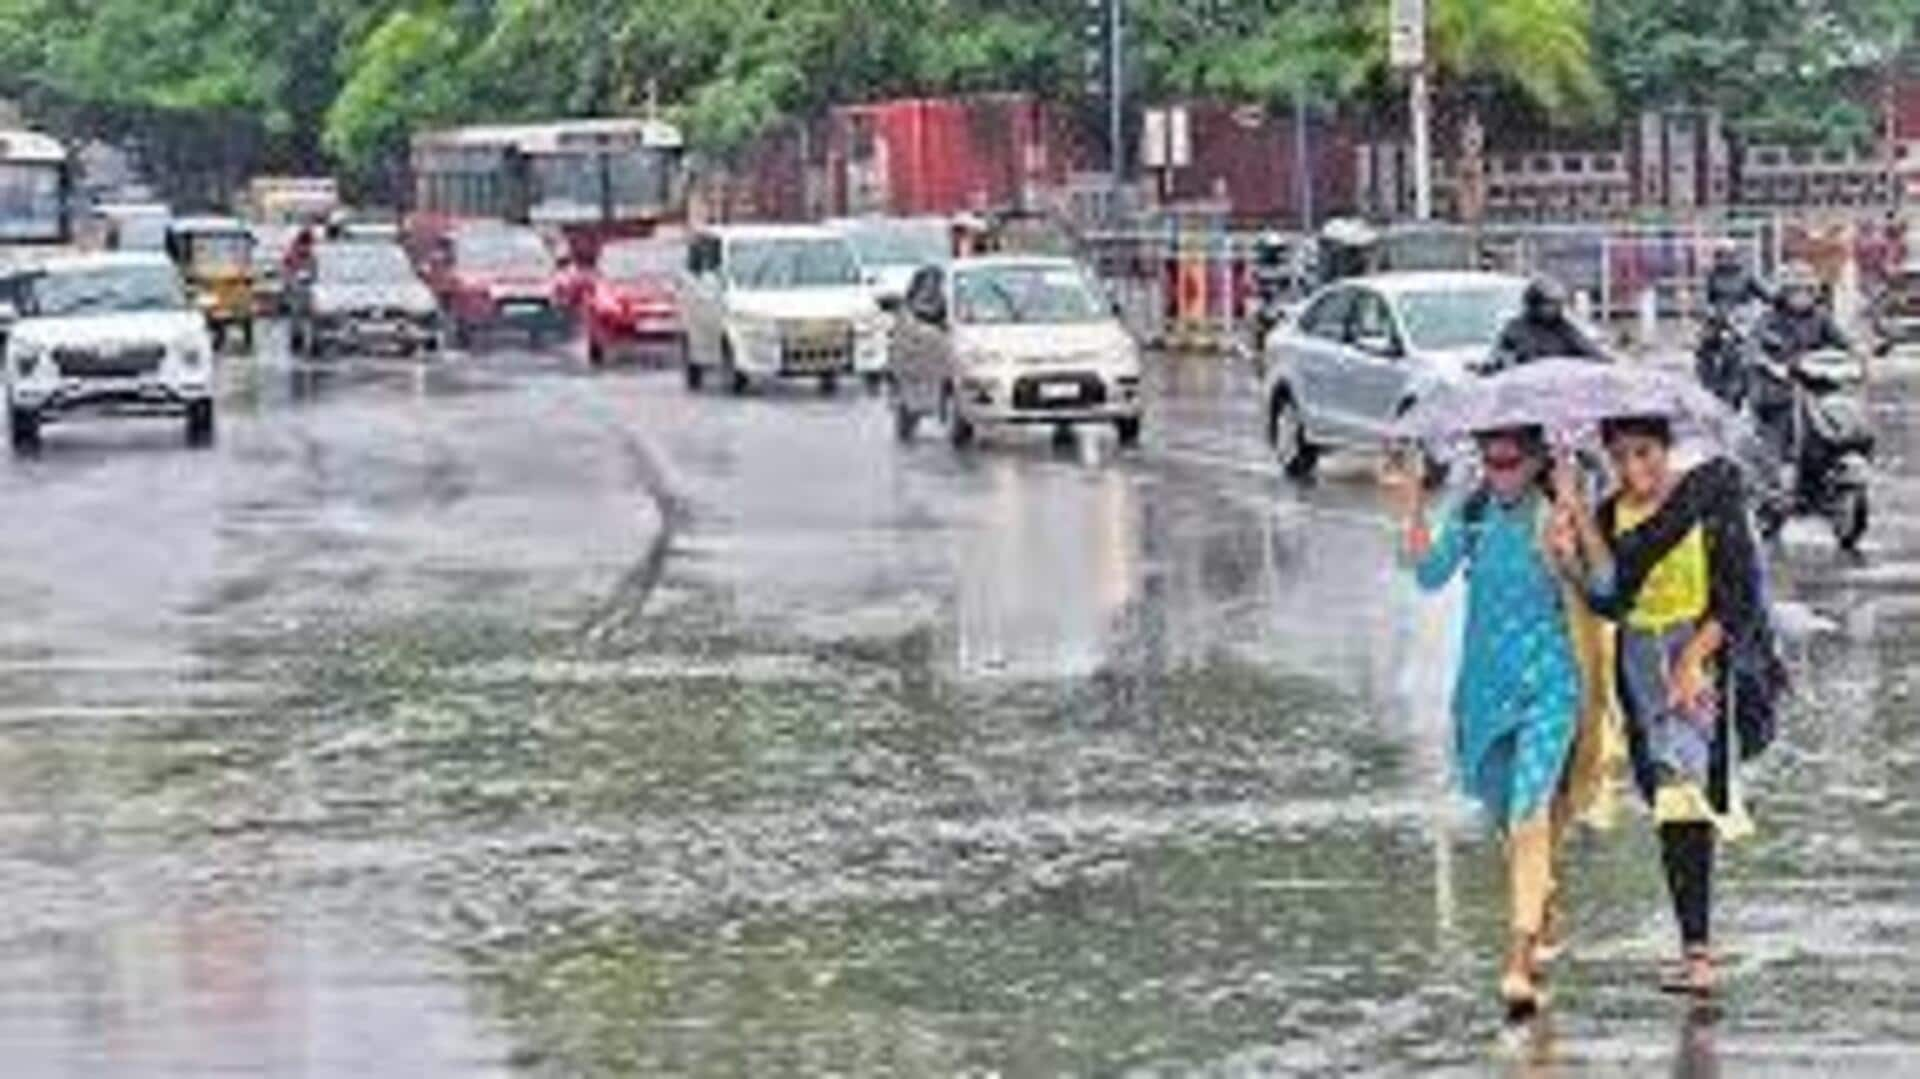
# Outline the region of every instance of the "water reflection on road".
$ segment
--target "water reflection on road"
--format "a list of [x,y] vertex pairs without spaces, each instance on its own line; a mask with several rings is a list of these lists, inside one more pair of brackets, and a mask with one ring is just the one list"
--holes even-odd
[[1504,910],[1493,845],[1448,784],[1446,705],[1459,597],[1420,598],[1403,577],[1356,465],[1301,493],[1263,471],[1248,417],[1217,370],[1168,402],[1140,454],[1009,436],[963,456],[934,437],[899,447],[878,401],[793,394],[689,397],[659,377],[578,377],[559,359],[505,355],[446,372],[341,369],[300,392],[265,368],[213,454],[175,454],[114,433],[63,431],[47,461],[0,468],[0,494],[37,508],[0,535],[0,602],[23,615],[0,635],[0,875],[17,925],[0,954],[0,1047],[28,1073],[725,1075],[1884,1074],[1912,1070],[1920,1017],[1909,960],[1920,940],[1920,818],[1911,670],[1920,646],[1914,475],[1905,435],[1890,441],[1888,498],[1867,566],[1841,564],[1804,531],[1784,552],[1779,590],[1809,613],[1795,646],[1805,680],[1784,745],[1755,777],[1764,837],[1728,860],[1723,932],[1732,950],[1724,1015],[1700,1017],[1649,989],[1668,942],[1656,857],[1642,821],[1572,852],[1577,956],[1556,979],[1552,1022],[1503,1040],[1489,1003]]

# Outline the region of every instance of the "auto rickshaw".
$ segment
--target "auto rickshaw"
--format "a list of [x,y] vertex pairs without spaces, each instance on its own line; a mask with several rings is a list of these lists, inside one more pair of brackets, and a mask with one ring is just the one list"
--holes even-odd
[[251,232],[238,218],[198,217],[175,220],[169,229],[166,249],[181,272],[209,326],[215,348],[223,349],[233,332],[237,330],[246,349],[253,348],[256,307],[253,285],[252,262],[254,240]]

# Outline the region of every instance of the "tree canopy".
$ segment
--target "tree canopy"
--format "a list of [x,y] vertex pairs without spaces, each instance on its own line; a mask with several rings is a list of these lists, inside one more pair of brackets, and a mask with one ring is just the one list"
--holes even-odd
[[[1004,89],[1036,91],[1059,101],[1085,98],[1085,4],[1073,0],[246,0],[0,0],[0,92],[115,107],[236,112],[255,117],[281,158],[319,165],[322,157],[363,173],[391,160],[409,131],[426,124],[631,111],[653,96],[681,117],[696,148],[722,156],[778,122],[838,102],[902,94]],[[1896,62],[1911,39],[1920,0],[1431,0],[1433,53],[1443,83],[1484,86],[1529,102],[1549,117],[1579,119],[1619,106],[1694,104],[1720,107],[1747,137],[1858,137],[1872,113],[1857,91],[1859,75]],[[1361,103],[1383,92],[1385,0],[1128,0],[1130,83],[1148,96],[1196,94],[1273,101],[1301,96],[1320,103]]]

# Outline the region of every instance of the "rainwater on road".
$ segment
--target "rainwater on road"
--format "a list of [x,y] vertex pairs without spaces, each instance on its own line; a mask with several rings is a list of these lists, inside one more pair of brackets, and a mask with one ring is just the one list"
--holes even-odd
[[1167,361],[1141,450],[1015,433],[960,454],[933,431],[899,446],[883,402],[859,393],[688,394],[670,371],[590,373],[575,355],[504,349],[419,363],[365,358],[296,365],[276,338],[230,365],[219,444],[189,451],[175,426],[84,422],[51,430],[44,454],[0,466],[0,1072],[33,1076],[615,1076],[1896,1075],[1920,1072],[1920,717],[1912,686],[1920,645],[1920,378],[1888,377],[1875,389],[1884,468],[1866,557],[1844,560],[1815,526],[1794,526],[1775,560],[1799,681],[1783,743],[1748,778],[1762,833],[1726,858],[1719,923],[1728,983],[1717,1016],[1690,1011],[1653,991],[1671,923],[1645,817],[1576,843],[1568,862],[1576,943],[1541,1025],[1502,1035],[1492,993],[1504,914],[1496,847],[1448,782],[1449,601],[1420,602],[1399,574],[1361,462],[1333,462],[1313,489],[1284,485],[1262,449],[1255,382],[1216,361]]

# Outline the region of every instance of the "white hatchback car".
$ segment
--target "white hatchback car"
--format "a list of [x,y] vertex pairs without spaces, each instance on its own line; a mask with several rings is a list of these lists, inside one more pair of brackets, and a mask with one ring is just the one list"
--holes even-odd
[[186,438],[194,445],[206,444],[214,435],[215,361],[204,317],[192,303],[173,264],[164,255],[145,253],[69,255],[50,259],[11,282],[17,317],[7,336],[4,367],[11,440],[17,452],[38,448],[43,425],[70,414],[85,412],[184,417]]
[[1471,377],[1473,368],[1489,359],[1503,327],[1521,311],[1527,278],[1478,272],[1384,273],[1333,283],[1308,300],[1293,320],[1273,330],[1266,342],[1267,373],[1263,393],[1268,436],[1283,470],[1294,478],[1310,477],[1322,452],[1343,447],[1377,448],[1388,438],[1397,419],[1436,384]]
[[982,425],[1041,424],[1063,429],[1076,424],[1111,423],[1123,444],[1137,443],[1141,433],[1141,362],[1137,344],[1121,324],[1103,290],[1083,266],[1065,257],[997,256],[957,260],[949,266],[925,266],[912,279],[894,329],[894,408],[899,436],[911,439],[922,416],[941,416],[955,445],[966,446]]
[[722,226],[697,232],[689,244],[682,304],[688,339],[686,375],[689,388],[699,389],[709,372],[725,380],[734,393],[745,392],[754,379],[816,378],[825,392],[832,392],[841,377],[859,375],[877,387],[887,369],[887,319],[862,275],[854,250],[843,236],[822,226]]

